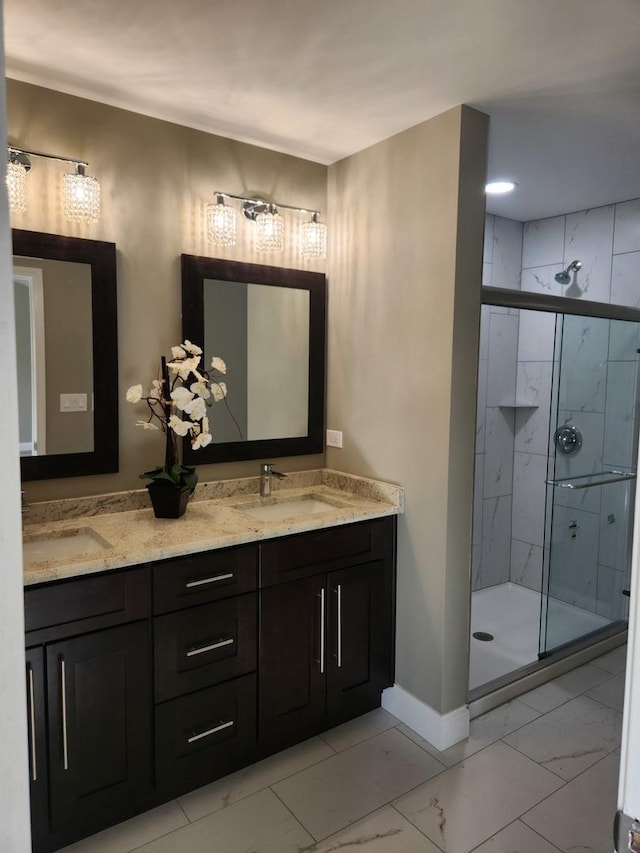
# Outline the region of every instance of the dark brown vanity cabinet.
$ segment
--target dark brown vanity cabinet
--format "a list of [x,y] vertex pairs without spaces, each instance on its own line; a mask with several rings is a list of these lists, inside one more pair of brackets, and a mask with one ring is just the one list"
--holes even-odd
[[51,850],[131,816],[149,806],[152,791],[150,629],[148,568],[132,570],[26,589],[25,614],[27,629],[27,690],[33,845],[35,851]]
[[212,781],[295,742],[380,705],[381,690],[393,683],[395,588],[395,516],[159,561],[150,565],[28,587],[25,592],[29,749],[34,852],[46,853]]
[[[265,542],[261,547],[260,638],[259,744],[267,751],[274,751],[379,706],[382,690],[393,683],[395,588],[395,519],[388,518]],[[280,580],[293,576],[294,580]]]

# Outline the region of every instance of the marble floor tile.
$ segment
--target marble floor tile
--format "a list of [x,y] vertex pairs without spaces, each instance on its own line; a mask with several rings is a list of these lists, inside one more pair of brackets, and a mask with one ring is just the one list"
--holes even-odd
[[195,821],[215,811],[225,808],[238,801],[321,761],[333,755],[334,751],[320,738],[316,737],[292,747],[182,796],[178,800],[190,821]]
[[370,712],[347,722],[323,733],[320,737],[337,753],[395,726],[400,722],[392,715],[380,707]]
[[439,761],[450,768],[466,758],[537,718],[539,714],[534,710],[524,705],[517,700],[512,700],[470,721],[470,731],[469,738],[443,751],[438,750],[403,723],[398,726],[399,730],[428,752]]
[[625,674],[621,673],[604,682],[599,685],[585,694],[589,697],[620,712],[623,712],[625,688]]
[[297,853],[313,844],[313,840],[271,790],[264,790],[237,803],[176,831],[140,848],[138,853],[219,853],[258,853]]
[[394,802],[395,807],[443,850],[449,853],[467,853],[515,820],[521,814],[558,789],[563,783],[560,779],[502,742],[497,742],[407,794]]
[[522,821],[538,832],[563,851],[588,851],[592,853],[612,853],[612,825],[617,806],[618,758],[611,754],[605,758],[528,812],[522,816]]
[[511,824],[474,850],[473,853],[558,853],[558,848],[550,843],[540,835],[518,820]]
[[576,697],[607,680],[607,674],[601,669],[587,664],[562,675],[547,683],[526,693],[519,697],[520,701],[540,712],[545,713]]
[[626,663],[626,644],[625,644],[592,661],[592,665],[599,667],[612,674],[617,674],[625,671]]
[[444,766],[394,728],[331,757],[273,786],[275,792],[316,840],[320,840],[352,823],[444,770]]
[[504,741],[543,766],[567,780],[572,779],[619,746],[622,715],[616,711],[584,696],[580,696],[566,703],[504,738]]
[[60,853],[127,853],[153,840],[182,827],[188,825],[188,820],[175,800],[137,816],[64,848]]
[[[352,849],[366,853],[441,853],[440,849],[429,840],[391,806],[386,806],[351,825],[346,829],[306,849],[302,853],[332,853],[343,850],[348,851]],[[539,853],[547,853],[542,849]]]

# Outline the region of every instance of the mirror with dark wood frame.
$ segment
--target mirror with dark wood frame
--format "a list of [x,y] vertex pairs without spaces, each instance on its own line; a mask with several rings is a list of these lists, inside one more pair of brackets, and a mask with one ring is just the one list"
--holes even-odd
[[326,281],[325,274],[188,255],[182,255],[182,293],[183,337],[203,348],[202,367],[208,370],[212,357],[220,357],[227,363],[227,397],[225,401],[215,403],[209,413],[213,441],[207,447],[193,451],[185,441],[185,463],[198,464],[320,453],[324,450],[325,350]]
[[116,249],[113,243],[13,229],[13,271],[16,308],[16,337],[17,347],[21,477],[25,481],[118,472],[119,454],[118,430]]

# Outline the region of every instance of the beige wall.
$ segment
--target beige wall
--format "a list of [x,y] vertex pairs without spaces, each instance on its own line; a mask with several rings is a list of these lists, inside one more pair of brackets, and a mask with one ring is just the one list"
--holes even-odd
[[[13,227],[111,241],[117,245],[120,409],[120,474],[26,483],[28,500],[99,493],[142,486],[137,474],[162,462],[162,440],[134,426],[137,410],[123,401],[126,387],[155,377],[159,357],[181,339],[180,270],[181,252],[322,271],[325,262],[303,261],[292,248],[275,260],[255,253],[244,221],[238,222],[241,235],[238,246],[222,250],[207,243],[203,220],[206,204],[213,200],[213,190],[269,196],[280,202],[326,211],[327,168],[318,164],[15,81],[8,80],[8,137],[12,144],[86,160],[90,163],[89,173],[99,178],[102,189],[102,220],[95,226],[72,225],[63,220],[58,189],[59,177],[68,167],[52,162],[36,160],[28,179],[29,212],[13,216]],[[257,462],[200,467],[201,480],[256,473]],[[277,464],[287,471],[322,465],[323,456],[289,458]],[[303,217],[286,217],[293,232],[298,230]]]
[[462,106],[345,159],[329,168],[329,220],[333,239],[329,267],[329,339],[327,427],[344,430],[343,450],[327,449],[328,467],[399,482],[406,488],[406,513],[399,521],[398,580],[397,683],[441,713],[464,704],[466,693],[475,391],[488,119],[481,114]]

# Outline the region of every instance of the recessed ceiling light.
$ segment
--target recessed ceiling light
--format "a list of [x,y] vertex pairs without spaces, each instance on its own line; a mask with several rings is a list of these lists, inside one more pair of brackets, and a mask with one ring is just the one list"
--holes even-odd
[[514,190],[516,186],[516,183],[511,181],[495,181],[487,184],[484,191],[488,194],[496,194],[496,195],[508,193]]

